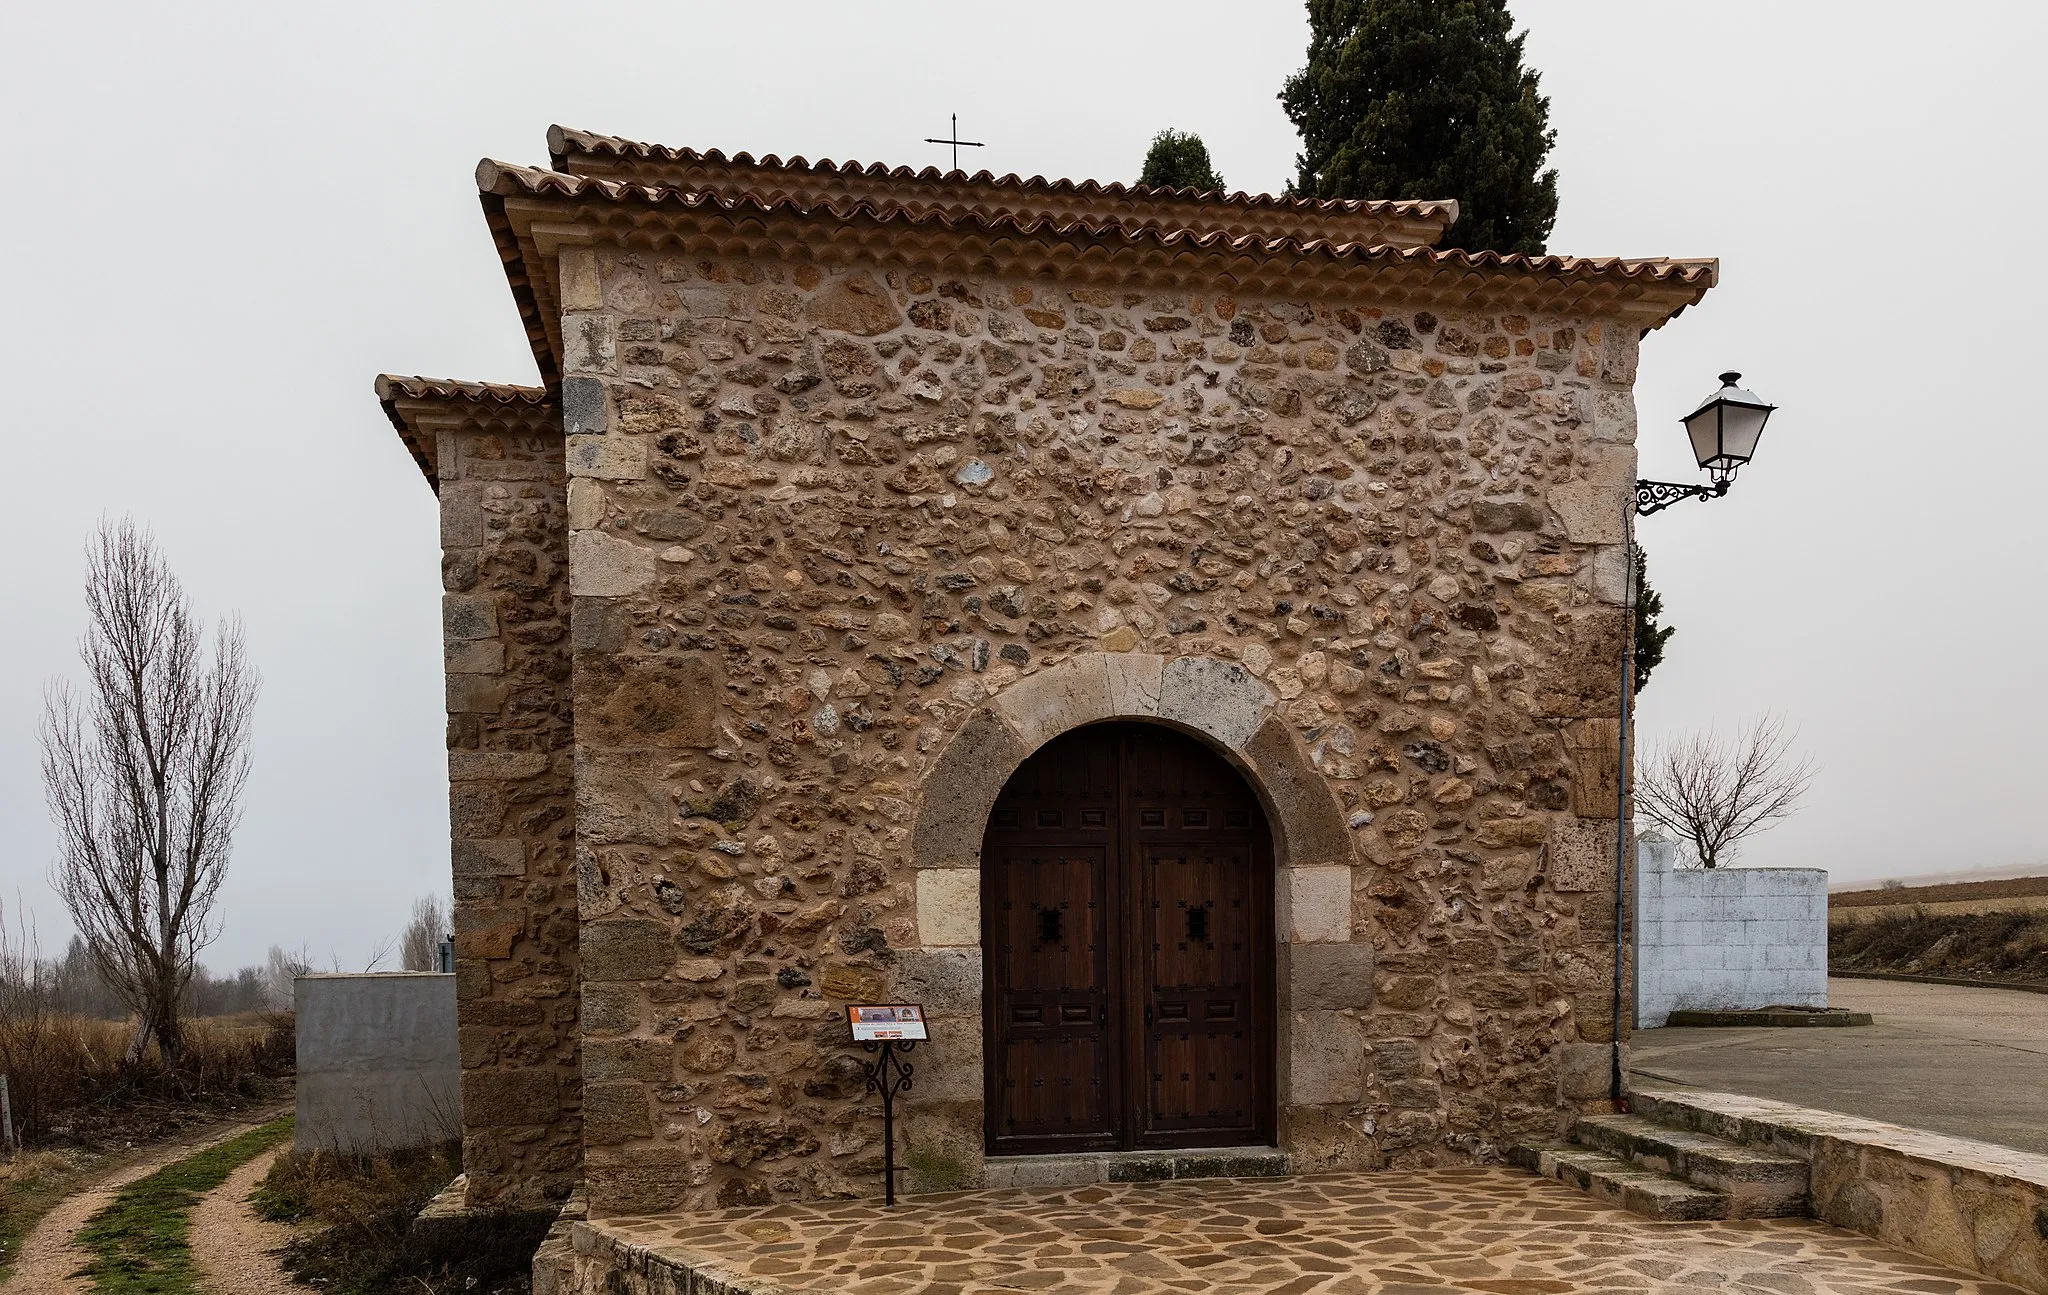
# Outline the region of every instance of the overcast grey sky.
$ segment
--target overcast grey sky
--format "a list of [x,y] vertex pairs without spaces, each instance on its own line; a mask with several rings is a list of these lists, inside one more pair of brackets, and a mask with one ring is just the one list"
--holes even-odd
[[[147,521],[205,614],[240,611],[265,678],[246,813],[210,965],[232,968],[279,942],[357,965],[401,926],[414,896],[448,888],[434,501],[369,391],[378,370],[531,382],[535,373],[470,180],[478,156],[544,164],[548,123],[701,147],[930,165],[951,111],[994,171],[1130,180],[1155,130],[1198,131],[1232,187],[1277,191],[1290,176],[1297,138],[1274,97],[1307,43],[1300,3],[768,4],[75,3],[0,5],[0,105],[16,139],[0,225],[11,263],[0,335],[12,467],[0,531],[0,893],[33,909],[48,948],[70,928],[44,880],[54,846],[38,784],[34,731],[43,680],[74,669],[84,537],[102,514]],[[1722,287],[1646,343],[1639,391],[1645,476],[1691,478],[1677,420],[1732,366],[1781,407],[1756,462],[1726,501],[1673,508],[1641,528],[1676,638],[1642,705],[1645,739],[1776,708],[1824,767],[1802,815],[1753,846],[1746,863],[1827,866],[1841,880],[2048,860],[2038,805],[2047,774],[2038,498],[2048,467],[2036,412],[2045,281],[2037,241],[2048,139],[2038,95],[2048,5],[1965,0],[1946,4],[1524,0],[1514,6],[1551,103],[1562,200],[1555,252],[1722,257]]]

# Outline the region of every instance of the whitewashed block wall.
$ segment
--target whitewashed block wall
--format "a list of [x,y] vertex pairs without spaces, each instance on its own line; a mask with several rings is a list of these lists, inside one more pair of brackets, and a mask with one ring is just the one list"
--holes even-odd
[[1639,838],[1636,895],[1636,1027],[1662,1027],[1672,1011],[1682,1009],[1746,1009],[1782,1005],[1825,1007],[1827,1002],[1827,872],[1821,869],[1677,869],[1674,843]]

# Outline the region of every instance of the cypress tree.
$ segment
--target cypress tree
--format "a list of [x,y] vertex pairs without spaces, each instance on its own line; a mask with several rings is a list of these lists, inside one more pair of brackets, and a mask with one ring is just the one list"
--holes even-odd
[[1172,188],[1190,188],[1202,191],[1223,190],[1224,181],[1214,168],[1205,145],[1198,135],[1167,129],[1160,132],[1153,139],[1145,159],[1139,183],[1146,186]]
[[1542,168],[1554,139],[1537,75],[1522,65],[1524,36],[1516,34],[1504,0],[1307,0],[1311,33],[1306,66],[1287,81],[1280,98],[1304,140],[1291,193],[1320,198],[1454,198],[1460,203],[1460,216],[1443,241],[1459,249],[1539,254],[1544,250],[1557,210],[1556,171]]
[[1675,633],[1675,627],[1661,627],[1660,618],[1663,608],[1661,596],[1650,586],[1647,576],[1646,555],[1639,546],[1633,552],[1635,588],[1634,614],[1633,673],[1634,690],[1639,694],[1646,685],[1652,671],[1663,659],[1666,641]]

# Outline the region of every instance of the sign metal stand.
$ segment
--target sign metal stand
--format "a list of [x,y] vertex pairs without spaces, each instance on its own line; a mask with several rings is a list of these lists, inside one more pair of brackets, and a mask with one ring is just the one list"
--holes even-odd
[[923,1012],[917,1004],[849,1006],[848,1015],[853,1037],[866,1051],[878,1054],[875,1060],[865,1064],[866,1090],[880,1095],[883,1106],[885,1207],[894,1207],[897,1169],[895,1160],[893,1103],[897,1093],[914,1087],[914,1066],[901,1061],[901,1056],[913,1050],[917,1042],[929,1040]]

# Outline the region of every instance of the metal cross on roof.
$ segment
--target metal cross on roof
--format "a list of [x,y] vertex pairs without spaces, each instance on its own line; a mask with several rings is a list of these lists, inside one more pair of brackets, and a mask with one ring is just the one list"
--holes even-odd
[[951,138],[940,139],[927,137],[924,142],[952,145],[952,170],[959,171],[958,147],[984,147],[984,143],[958,139],[957,114],[951,114],[952,127],[950,132]]

